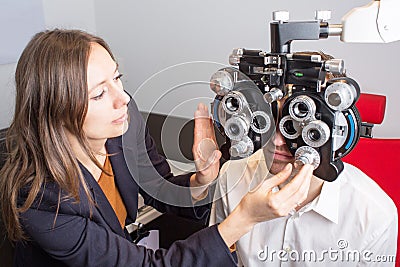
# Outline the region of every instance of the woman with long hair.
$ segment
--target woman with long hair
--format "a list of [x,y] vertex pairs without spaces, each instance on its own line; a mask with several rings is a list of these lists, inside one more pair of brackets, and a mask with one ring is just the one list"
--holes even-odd
[[[208,195],[208,186],[218,176],[220,152],[215,150],[211,159],[203,159],[199,156],[197,147],[203,139],[215,138],[205,105],[199,105],[195,115],[195,128],[193,152],[198,172],[173,177],[165,159],[158,154],[135,103],[123,89],[117,63],[110,49],[103,39],[82,31],[57,29],[36,34],[27,45],[18,62],[15,75],[16,91],[15,113],[7,134],[7,160],[0,172],[0,190],[2,216],[9,238],[16,245],[15,266],[216,266],[235,265],[235,259],[229,248],[257,223],[285,215],[306,197],[312,169],[306,166],[283,190],[273,193],[271,189],[289,177],[291,165],[271,179],[265,180],[258,189],[247,194],[224,222],[199,231],[185,240],[176,242],[168,249],[151,250],[133,243],[125,227],[136,220],[139,192],[147,203],[162,212],[170,212],[200,220],[206,220],[209,212]],[[159,195],[169,193],[171,198],[189,199],[194,205],[181,207],[165,200]],[[179,194],[167,189],[176,184]]]

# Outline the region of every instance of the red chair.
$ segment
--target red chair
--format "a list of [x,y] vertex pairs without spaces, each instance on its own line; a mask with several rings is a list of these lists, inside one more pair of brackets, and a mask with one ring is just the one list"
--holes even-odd
[[[348,155],[343,158],[343,161],[352,164],[360,169],[369,176],[391,197],[395,204],[399,212],[400,208],[400,180],[398,176],[397,168],[400,163],[400,139],[368,138],[361,137],[360,140],[352,151]],[[374,124],[381,124],[385,113],[386,97],[381,95],[367,94],[362,94],[356,105],[360,113],[363,122]],[[396,267],[400,267],[400,237],[398,237],[397,248]]]

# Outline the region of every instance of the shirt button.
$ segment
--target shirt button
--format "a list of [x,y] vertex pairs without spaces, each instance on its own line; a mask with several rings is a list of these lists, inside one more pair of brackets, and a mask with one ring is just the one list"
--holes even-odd
[[290,246],[287,246],[283,249],[287,252],[290,252],[292,250]]

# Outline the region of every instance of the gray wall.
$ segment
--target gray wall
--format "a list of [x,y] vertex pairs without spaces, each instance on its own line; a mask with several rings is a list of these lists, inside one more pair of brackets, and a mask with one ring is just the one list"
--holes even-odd
[[[152,88],[140,86],[150,77],[168,67],[182,63],[196,61],[207,61],[227,64],[229,55],[233,48],[242,47],[269,51],[269,23],[273,10],[289,10],[292,20],[306,20],[313,19],[315,10],[332,10],[332,23],[339,23],[344,14],[355,7],[367,4],[370,0],[332,1],[325,0],[295,1],[283,0],[277,1],[255,0],[251,1],[225,0],[204,0],[200,1],[178,0],[164,1],[158,0],[136,1],[118,0],[114,1],[102,0],[63,0],[43,0],[46,27],[75,27],[99,34],[110,44],[121,65],[121,70],[125,75],[123,79],[126,89],[134,94],[140,108],[147,111],[152,110],[156,99],[173,85],[161,86],[162,80],[168,80],[168,76],[155,75],[158,84]],[[374,129],[375,137],[400,137],[400,125],[397,118],[400,114],[400,108],[397,102],[400,97],[400,92],[397,88],[397,64],[399,60],[400,42],[385,44],[347,44],[340,42],[336,36],[327,40],[313,41],[301,41],[293,43],[292,50],[321,50],[345,60],[348,75],[357,80],[361,86],[363,92],[378,93],[387,96],[386,116],[382,125]],[[0,65],[0,91],[2,96],[0,100],[0,128],[8,127],[13,111],[13,84],[12,77],[15,65]],[[200,69],[201,74],[194,79],[207,79],[209,73],[219,65],[206,63],[206,67],[190,64],[189,74]],[[203,94],[202,88],[187,88],[183,95],[181,89],[179,95],[187,97],[200,98]],[[194,109],[192,103],[177,113],[185,117],[190,117]],[[204,89],[204,95],[209,96],[209,90]],[[161,106],[157,111],[165,112]],[[177,81],[181,82],[180,78],[174,77]],[[174,70],[171,76],[176,74]]]

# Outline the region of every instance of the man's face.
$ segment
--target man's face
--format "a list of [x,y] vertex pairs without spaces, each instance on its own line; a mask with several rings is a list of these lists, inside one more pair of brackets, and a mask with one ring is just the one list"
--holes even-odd
[[271,145],[267,145],[265,149],[266,149],[265,153],[267,154],[267,158],[272,158],[272,163],[270,167],[270,173],[275,174],[279,172],[285,167],[287,163],[294,163],[295,159],[293,155],[290,152],[286,144],[285,138],[284,138],[279,129],[279,122],[281,115],[282,110],[285,99],[281,99],[283,100],[277,101],[277,105],[278,111],[277,110],[278,118],[276,124],[276,132],[271,143]]

